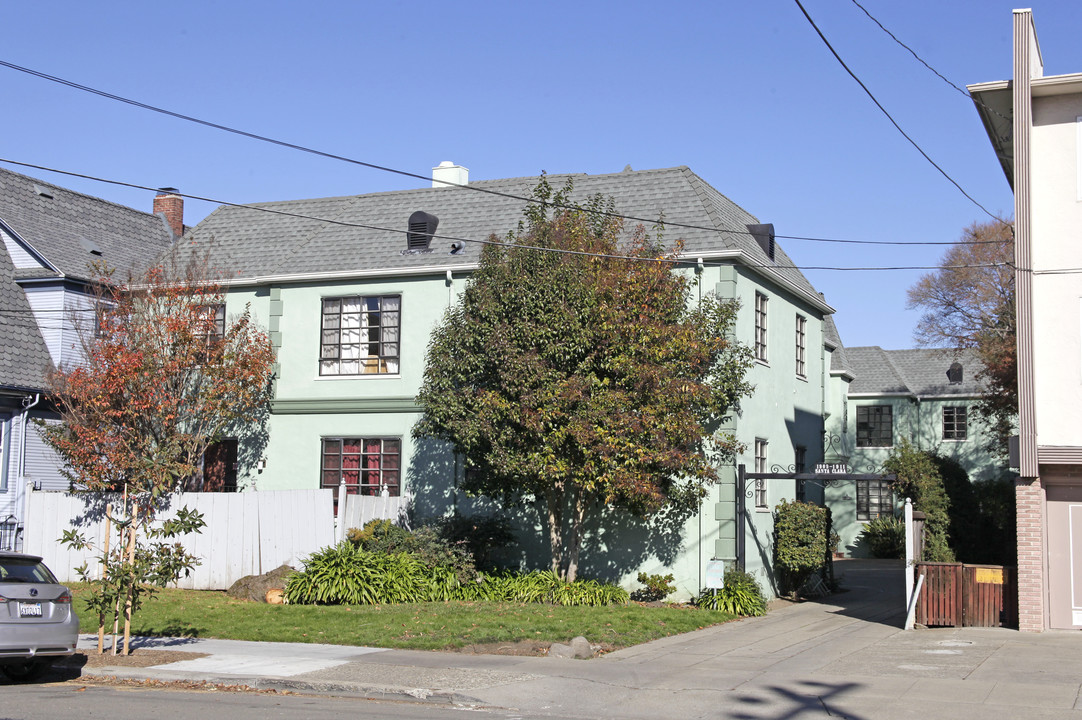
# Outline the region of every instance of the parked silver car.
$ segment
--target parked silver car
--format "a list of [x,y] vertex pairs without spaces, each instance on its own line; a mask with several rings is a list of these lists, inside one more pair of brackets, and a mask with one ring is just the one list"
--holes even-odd
[[74,654],[77,642],[79,626],[78,619],[72,608],[72,595],[68,588],[60,584],[38,556],[0,551],[0,670],[14,680],[29,679],[44,671],[56,660]]

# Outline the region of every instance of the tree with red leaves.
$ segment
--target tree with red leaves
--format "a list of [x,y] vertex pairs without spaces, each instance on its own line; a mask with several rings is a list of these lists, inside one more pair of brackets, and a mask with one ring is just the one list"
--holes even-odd
[[[107,616],[125,620],[125,654],[132,612],[138,608],[141,596],[187,575],[198,561],[169,539],[202,528],[202,517],[183,508],[161,526],[151,524],[169,496],[200,476],[202,457],[208,446],[230,431],[240,434],[267,410],[274,353],[267,334],[255,325],[248,309],[233,317],[225,318],[224,292],[205,257],[192,256],[185,262],[176,257],[120,284],[107,269],[97,267],[95,324],[77,323],[82,351],[81,363],[56,369],[49,378],[49,390],[63,422],[41,427],[44,439],[66,463],[65,473],[76,491],[91,493],[122,493],[122,498],[105,497],[107,521],[121,532],[119,540],[110,550],[109,530],[99,556],[100,573],[81,568],[83,578],[96,588],[90,604],[99,614],[99,653]],[[91,547],[78,532],[68,531],[62,541],[74,547]]]

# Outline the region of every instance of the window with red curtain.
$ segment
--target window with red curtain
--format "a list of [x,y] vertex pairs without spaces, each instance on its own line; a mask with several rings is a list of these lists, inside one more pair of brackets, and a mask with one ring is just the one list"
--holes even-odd
[[337,504],[337,491],[344,481],[347,493],[377,496],[385,492],[391,496],[400,496],[400,462],[401,442],[400,438],[324,438],[322,442],[322,460],[321,487],[334,489]]

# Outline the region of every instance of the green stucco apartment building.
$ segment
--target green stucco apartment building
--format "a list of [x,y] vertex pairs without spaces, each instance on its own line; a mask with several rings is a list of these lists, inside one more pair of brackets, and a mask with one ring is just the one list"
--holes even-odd
[[[485,509],[485,502],[463,497],[456,490],[462,462],[441,445],[411,439],[411,430],[420,415],[414,397],[421,382],[430,332],[463,289],[478,261],[481,241],[515,230],[536,178],[469,181],[466,169],[446,163],[434,169],[433,188],[219,208],[185,237],[229,273],[226,312],[238,313],[247,305],[270,332],[279,356],[271,412],[264,426],[238,439],[235,483],[240,489],[337,488],[344,479],[348,492],[400,494],[411,498],[415,519]],[[809,468],[823,459],[824,412],[841,385],[830,378],[832,344],[824,337],[824,319],[833,311],[774,241],[773,227],[759,221],[683,166],[669,169],[548,177],[554,188],[571,179],[577,201],[597,193],[614,198],[619,214],[648,221],[664,218],[666,240],[683,240],[678,271],[695,277],[698,294],[712,293],[741,302],[736,335],[756,353],[749,379],[756,387],[728,423],[746,449],[739,461],[750,468]],[[682,597],[702,588],[706,563],[716,558],[740,562],[770,589],[772,508],[797,494],[794,481],[775,481],[744,489],[745,522],[734,516],[736,467],[726,467],[696,514],[644,523],[614,512],[595,518],[584,547],[581,574],[619,581],[632,588],[638,571],[673,573]],[[539,519],[529,506],[516,512],[519,541],[509,563],[543,567],[548,560]],[[426,221],[421,212],[439,219],[437,228],[418,224],[410,235],[410,219]]]

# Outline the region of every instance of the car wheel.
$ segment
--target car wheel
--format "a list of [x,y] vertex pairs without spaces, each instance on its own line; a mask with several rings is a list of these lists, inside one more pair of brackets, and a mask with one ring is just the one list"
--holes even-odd
[[9,678],[15,681],[30,681],[42,675],[51,665],[50,661],[38,659],[33,659],[20,663],[3,665],[2,670]]

